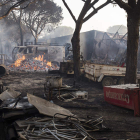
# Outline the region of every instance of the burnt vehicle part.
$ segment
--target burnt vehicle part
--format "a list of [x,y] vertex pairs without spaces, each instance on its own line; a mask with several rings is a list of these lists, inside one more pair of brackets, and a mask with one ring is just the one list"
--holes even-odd
[[21,46],[15,47],[12,52],[12,57],[14,61],[19,57],[23,55],[28,59],[29,58],[34,57],[38,57],[39,55],[43,55],[43,59],[48,61],[52,61],[59,62],[59,63],[64,61],[65,58],[68,53],[68,51],[67,50],[70,45],[64,44],[63,45],[59,44],[37,44],[39,45],[35,45]]
[[27,58],[33,57],[35,54],[35,48],[31,46],[27,47],[28,46],[17,46],[19,47],[15,47],[12,52],[12,58],[14,61],[23,56],[23,55]]
[[21,52],[27,47],[25,46],[17,46],[19,47],[15,47],[12,52],[12,59],[15,61],[17,59],[18,55],[21,55]]
[[[74,73],[74,65],[73,61],[69,60],[71,61],[64,62],[60,62],[60,73],[63,74],[73,75]],[[81,73],[80,72],[81,75],[84,74],[84,63],[82,60],[80,63],[80,71]]]

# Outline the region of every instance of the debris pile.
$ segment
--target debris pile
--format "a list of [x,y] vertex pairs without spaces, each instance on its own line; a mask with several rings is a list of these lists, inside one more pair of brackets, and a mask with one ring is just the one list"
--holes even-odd
[[[2,112],[1,117],[1,119],[5,120],[6,122],[10,122],[7,127],[6,130],[8,138],[9,139],[18,139],[18,138],[26,140],[31,140],[35,139],[44,140],[44,139],[49,140],[87,140],[94,140],[93,136],[89,133],[91,132],[96,131],[106,130],[104,131],[110,130],[104,126],[102,117],[99,118],[87,116],[87,118],[81,118],[70,112],[69,110],[57,105],[52,102],[47,100],[28,93],[26,94],[28,95],[23,97],[21,93],[12,89],[9,88],[0,94],[0,111]],[[57,76],[47,76],[46,79],[46,85],[47,87],[57,91],[68,91],[63,94],[56,97],[59,99],[65,102],[71,101],[75,99],[86,100],[88,100],[88,92],[84,91],[80,91],[76,89],[74,89],[70,86],[64,85],[66,86],[62,86],[62,78]],[[45,91],[46,93],[46,89],[44,89]]]
[[[33,139],[46,139],[51,140],[49,139],[55,140],[53,139],[62,140],[84,140],[88,139],[91,140],[95,139],[89,133],[89,132],[94,131],[98,131],[102,129],[102,122],[103,122],[102,118],[99,118],[95,120],[94,119],[90,119],[86,120],[87,119],[81,119],[81,120],[75,117],[63,115],[62,114],[55,114],[52,119],[48,117],[42,118],[36,118],[34,117],[27,120],[20,120],[16,121],[16,125],[17,124],[19,128],[18,133],[21,138],[28,139],[28,140]],[[57,115],[61,116],[66,118],[58,118]]]
[[[88,139],[91,140],[95,139],[88,133],[90,132],[102,130],[109,130],[104,126],[102,125],[103,121],[102,117],[94,119],[92,117],[88,117],[85,119],[78,118],[77,116],[73,114],[68,110],[48,101],[39,97],[29,94],[28,95],[24,97],[20,97],[21,94],[13,90],[5,90],[1,95],[2,105],[1,103],[0,109],[9,109],[8,113],[4,111],[2,117],[4,119],[8,119],[12,120],[13,117],[15,121],[14,121],[13,125],[12,125],[16,131],[15,135],[13,131],[12,138],[18,138],[16,137],[27,140],[38,139],[55,140],[53,139],[62,140],[80,140],[80,139],[84,140]],[[31,111],[31,109],[35,108],[35,109],[39,111],[33,114]],[[23,117],[18,118],[19,115]],[[17,116],[17,119],[15,120],[15,116]],[[4,92],[6,96],[4,98]],[[40,115],[42,114],[43,116]]]
[[29,59],[25,59],[25,56],[23,56],[21,57],[15,61],[15,63],[8,66],[8,69],[11,71],[24,71],[28,72],[26,71],[35,72],[33,71],[44,72],[50,70],[59,70],[59,67],[57,63],[52,63],[48,61],[41,59],[40,60],[40,56],[35,58]]
[[22,61],[20,66],[17,67],[13,64],[9,66],[8,67],[10,71],[44,71],[53,70],[57,70],[60,68],[55,64],[51,65],[51,66],[46,63],[41,62],[38,60],[26,60]]

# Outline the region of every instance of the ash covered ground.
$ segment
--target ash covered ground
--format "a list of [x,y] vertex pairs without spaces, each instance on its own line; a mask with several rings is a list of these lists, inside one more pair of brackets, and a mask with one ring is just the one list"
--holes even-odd
[[[131,139],[129,138],[139,139],[140,137],[140,118],[138,117],[134,117],[134,111],[130,110],[112,105],[105,102],[104,100],[103,89],[99,83],[95,83],[87,80],[88,79],[83,78],[78,82],[76,83],[76,87],[80,89],[81,90],[88,91],[88,100],[74,100],[70,102],[66,102],[66,103],[59,100],[55,97],[52,99],[54,103],[69,110],[74,114],[81,117],[86,118],[87,116],[91,116],[95,118],[98,118],[102,116],[104,121],[103,123],[106,127],[111,129],[111,131],[107,131],[95,132],[90,133],[94,138],[99,139],[105,138],[108,139]],[[44,98],[44,87],[45,79],[48,74],[44,72],[45,73],[33,72],[35,73],[27,72],[11,72],[10,74],[2,78],[2,81],[4,85],[4,88],[9,87],[13,88],[17,91],[20,91],[24,97],[27,93],[29,93]],[[69,78],[65,76],[63,76],[63,84],[70,85],[68,86],[73,85],[73,78]]]

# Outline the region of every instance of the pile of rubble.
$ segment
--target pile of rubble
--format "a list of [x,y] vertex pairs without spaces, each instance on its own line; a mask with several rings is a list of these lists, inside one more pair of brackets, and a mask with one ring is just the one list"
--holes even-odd
[[37,60],[33,59],[23,59],[23,60],[19,62],[20,61],[17,61],[13,64],[9,65],[8,68],[10,71],[24,71],[28,72],[26,71],[35,72],[33,71],[44,72],[50,70],[59,70],[59,66],[56,64],[50,62]]
[[[97,131],[102,127],[98,127],[102,124],[103,121],[102,118],[101,118],[94,120],[95,119],[85,120],[86,119],[81,120],[75,117],[67,116],[65,116],[61,115],[66,118],[56,118],[58,117],[56,116],[61,114],[57,114],[52,118],[47,117],[43,118],[30,118],[29,120],[25,121],[26,120],[16,121],[16,122],[20,129],[19,130],[19,136],[25,139],[42,139],[55,140],[53,139],[60,140],[84,140],[88,139],[90,140],[94,140],[94,138],[87,132],[93,131]],[[23,130],[21,129],[26,128]]]
[[[102,117],[97,118],[90,117],[92,116],[87,116],[87,118],[81,118],[71,112],[67,109],[53,103],[53,101],[47,101],[44,97],[44,99],[28,93],[26,96],[22,96],[22,94],[18,91],[13,90],[15,89],[7,88],[4,92],[2,83],[0,87],[2,89],[0,92],[0,105],[1,119],[5,120],[6,122],[10,122],[6,128],[7,136],[9,140],[16,139],[31,140],[35,139],[44,140],[44,139],[49,140],[94,140],[95,138],[91,136],[90,132],[97,131],[110,130],[104,126]],[[84,100],[88,100],[88,92],[84,91],[79,91],[75,88],[68,85],[62,86],[62,77],[56,76],[47,76],[46,81],[44,87],[45,94],[51,94],[53,95],[52,91],[59,91],[56,95],[58,95],[57,98],[62,101],[65,102],[73,101],[75,99]],[[60,95],[60,91],[66,91],[65,93]]]
[[[95,139],[88,133],[90,132],[102,130],[107,130],[105,126],[102,125],[103,121],[102,117],[98,118],[95,118],[89,117],[85,119],[78,118],[77,116],[73,114],[68,110],[57,105],[51,102],[31,94],[27,94],[27,96],[23,97],[21,97],[21,93],[15,91],[10,89],[8,89],[1,94],[0,95],[0,99],[2,102],[0,108],[1,109],[9,109],[9,111],[7,112],[3,111],[2,119],[11,120],[16,116],[18,117],[12,124],[16,131],[15,134],[12,130],[12,136],[11,133],[7,136],[11,139],[17,139],[15,138],[19,137],[22,139],[28,140],[37,139],[42,139],[55,140],[53,139],[62,140],[80,140],[80,139],[84,140],[88,139],[91,140]],[[29,117],[29,112],[31,113],[30,109],[34,109],[33,108],[37,109],[39,113],[33,113],[36,114]],[[44,116],[37,116],[37,114],[41,114]],[[19,115],[23,117],[18,118]]]
[[[96,139],[92,137],[89,132],[104,130],[108,130],[102,123],[104,122],[103,121],[102,117],[96,118],[88,117],[84,119],[77,116],[72,113],[68,110],[64,108],[53,103],[53,101],[47,101],[47,100],[28,93],[26,94],[28,95],[23,97],[21,93],[10,88],[3,91],[0,95],[0,110],[2,113],[1,118],[5,120],[7,122],[9,121],[10,123],[7,128],[7,133],[8,139],[16,139],[20,137],[20,139],[29,140],[37,139],[56,140],[92,140]],[[47,88],[55,91],[56,90],[63,90],[68,92],[61,95],[59,91],[57,98],[62,101],[67,102],[71,101],[75,99],[86,100],[88,99],[88,93],[84,91],[78,91],[70,86],[62,86],[62,78],[60,77],[55,76],[51,77],[52,76],[47,76],[46,79],[46,84],[45,93],[47,92],[49,94],[46,89]],[[3,90],[3,86],[1,83],[2,88],[1,92]],[[72,95],[72,98],[69,96]],[[52,95],[52,90],[51,93]]]

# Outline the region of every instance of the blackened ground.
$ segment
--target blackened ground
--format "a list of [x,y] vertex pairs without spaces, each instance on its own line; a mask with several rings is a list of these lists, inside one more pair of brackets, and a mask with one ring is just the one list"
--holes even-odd
[[[81,90],[88,91],[89,95],[88,100],[86,101],[75,100],[70,102],[65,103],[60,101],[55,97],[52,99],[55,104],[59,105],[68,109],[74,114],[80,117],[85,118],[88,116],[93,116],[91,117],[97,118],[103,116],[104,123],[103,121],[103,123],[106,127],[111,129],[111,131],[103,132],[105,131],[99,132],[92,132],[91,134],[94,138],[99,139],[103,138],[112,139],[140,139],[140,117],[134,117],[134,112],[131,110],[111,105],[104,101],[103,89],[99,83],[95,83],[84,78],[81,79],[81,80],[76,83],[76,87],[80,89]],[[20,91],[24,97],[27,93],[35,94],[37,96],[43,97],[44,99],[44,89],[45,77],[48,75],[45,73],[10,73],[9,75],[2,78],[5,88],[7,87],[11,87],[18,91]],[[63,77],[63,84],[72,85],[73,85],[73,78],[71,78]],[[0,123],[0,129],[3,127],[1,121]],[[58,92],[56,91],[53,93],[55,94]],[[66,91],[64,92],[62,93],[66,93]]]
[[5,121],[0,117],[0,140],[5,140],[6,139],[6,135],[5,131],[6,125]]

